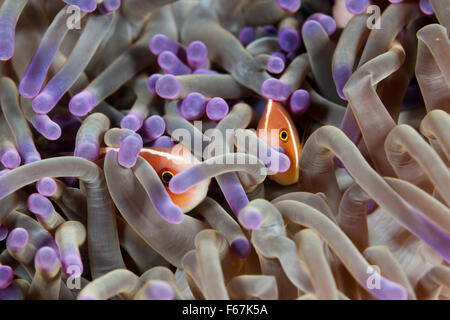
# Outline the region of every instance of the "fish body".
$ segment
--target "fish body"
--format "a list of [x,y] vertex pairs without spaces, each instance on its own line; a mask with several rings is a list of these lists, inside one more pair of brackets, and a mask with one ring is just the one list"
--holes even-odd
[[[268,100],[266,107],[257,127],[257,133],[258,137],[270,146],[274,148],[281,147],[283,152],[288,156],[291,164],[287,171],[268,176],[268,178],[282,185],[290,185],[297,182],[299,178],[299,169],[300,157],[303,146],[300,141],[298,133],[294,123],[290,115],[281,103],[272,100]],[[273,135],[271,134],[271,130],[275,130]]]

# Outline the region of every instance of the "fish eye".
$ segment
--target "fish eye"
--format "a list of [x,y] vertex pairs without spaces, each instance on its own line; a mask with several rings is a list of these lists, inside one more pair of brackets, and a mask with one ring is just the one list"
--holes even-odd
[[166,169],[162,171],[160,176],[161,176],[162,181],[164,184],[168,184],[173,177],[174,175],[175,174],[171,171]]
[[279,134],[280,139],[284,142],[285,142],[289,139],[289,135],[287,130],[286,129],[282,129]]

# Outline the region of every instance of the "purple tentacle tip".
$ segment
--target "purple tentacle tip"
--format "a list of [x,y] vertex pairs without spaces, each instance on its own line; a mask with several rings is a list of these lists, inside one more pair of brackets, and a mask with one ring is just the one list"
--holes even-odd
[[96,296],[89,294],[82,294],[84,295],[79,295],[77,298],[77,300],[98,300],[100,299]]
[[162,136],[151,142],[150,146],[152,147],[169,148],[173,147],[174,143],[170,136]]
[[51,271],[58,267],[59,261],[58,257],[54,249],[50,247],[42,247],[36,252],[35,259],[35,264],[39,269],[47,271]]
[[234,240],[233,240],[231,244],[231,250],[232,254],[238,258],[246,258],[249,254],[251,250],[251,245],[249,241],[245,238],[238,238]]
[[182,223],[184,219],[184,215],[181,209],[176,205],[172,201],[170,197],[164,188],[163,188],[157,197],[155,194],[149,194],[152,202],[160,216],[166,221],[171,224],[178,224]]
[[164,133],[166,129],[166,122],[161,116],[155,115],[146,119],[144,123],[144,128],[147,138],[153,141],[162,136]]
[[85,90],[77,94],[73,97],[72,98],[69,103],[69,109],[72,114],[76,116],[84,116],[90,112],[95,106],[97,104],[97,100],[94,94],[90,92]]
[[301,89],[294,91],[289,100],[289,105],[292,113],[296,115],[301,115],[305,113],[308,109],[311,103],[311,98],[309,92],[305,90]]
[[347,100],[343,92],[343,89],[348,81],[351,77],[353,73],[352,67],[348,65],[342,64],[338,64],[333,67],[332,74],[333,78],[336,88],[338,94],[341,99],[346,100]]
[[273,148],[261,141],[260,145],[257,147],[259,148],[258,153],[258,158],[265,164],[269,171],[281,173],[287,171],[289,168],[291,163],[289,157],[283,152],[278,152],[278,149],[282,149],[281,147]]
[[191,93],[184,98],[179,108],[179,112],[185,119],[190,120],[196,120],[201,118],[204,114],[206,110],[206,98],[200,93],[195,92]]
[[49,197],[55,194],[57,190],[57,185],[54,179],[46,177],[47,178],[43,178],[38,181],[36,186],[37,190],[42,196]]
[[271,148],[272,152],[274,152],[277,159],[278,160],[274,163],[272,162],[268,165],[268,169],[280,173],[286,172],[290,167],[291,164],[290,159],[286,154],[282,152],[278,152],[274,149]]
[[121,0],[104,0],[100,6],[100,11],[105,14],[114,12],[118,10],[121,4]]
[[219,121],[225,117],[228,113],[229,111],[229,107],[226,101],[220,97],[216,97],[208,101],[207,105],[206,106],[206,113],[209,119],[215,121]]
[[81,276],[83,272],[83,264],[81,259],[80,254],[77,248],[71,248],[73,247],[69,248],[62,248],[60,249],[61,253],[61,260],[65,274],[67,275],[75,278]]
[[289,98],[290,93],[290,89],[288,85],[279,80],[274,78],[269,78],[271,79],[268,79],[263,82],[261,90],[264,96],[268,99],[272,99],[276,101],[284,101]]
[[288,12],[293,13],[299,10],[299,9],[301,5],[301,0],[276,0],[276,4],[282,9]]
[[175,76],[171,75],[164,75],[159,78],[156,82],[155,90],[157,94],[161,97],[165,99],[172,100],[178,99],[181,95],[182,91],[182,87],[181,83]]
[[19,288],[13,283],[11,283],[7,288],[0,290],[0,299],[1,301],[6,300],[14,301],[15,300],[19,300],[22,298],[22,294]]
[[2,241],[6,239],[8,235],[8,228],[3,224],[1,224],[0,227],[0,241]]
[[10,266],[4,265],[0,265],[0,289],[4,289],[6,288],[12,283],[14,275],[14,272]]
[[207,63],[208,55],[208,51],[207,47],[203,42],[199,41],[192,41],[187,48],[187,59],[189,64],[192,68],[197,69],[203,67]]
[[4,10],[1,15],[0,18],[1,23],[0,28],[0,34],[1,32],[0,41],[0,61],[6,61],[10,59],[14,56],[15,46],[15,25],[13,20],[9,15],[8,11]]
[[279,57],[275,56],[273,56],[268,60],[267,65],[267,71],[273,74],[278,74],[282,73],[285,67],[285,61]]
[[262,28],[264,31],[268,33],[273,35],[277,35],[278,33],[278,28],[273,25],[264,25]]
[[136,163],[139,153],[143,146],[143,140],[139,134],[134,134],[127,137],[121,142],[118,157],[119,164],[126,168],[132,168]]
[[143,118],[138,114],[133,112],[129,112],[121,121],[121,128],[130,130],[135,131],[139,130],[142,127],[143,123]]
[[163,34],[155,34],[151,39],[149,43],[149,47],[151,52],[155,55],[158,55],[165,51],[169,51],[177,55],[182,48],[180,44]]
[[420,9],[424,14],[428,15],[432,15],[434,14],[434,10],[430,3],[430,0],[420,0],[419,5]]
[[21,154],[25,164],[31,163],[34,162],[41,160],[41,157],[34,144],[31,140],[30,141],[26,141],[18,142],[19,150],[20,154]]
[[301,38],[299,33],[296,29],[288,27],[287,27],[280,29],[280,30],[278,34],[278,39],[280,46],[284,51],[289,52],[293,52],[300,48],[301,40]]
[[304,38],[314,39],[316,35],[323,31],[322,30],[326,32],[322,25],[318,22],[314,20],[307,20],[303,25],[302,30],[302,34]]
[[315,13],[308,17],[308,20],[313,20],[319,22],[325,30],[330,37],[336,30],[337,26],[336,22],[332,17],[322,13]]
[[156,94],[156,83],[158,80],[158,79],[162,77],[162,74],[154,73],[156,74],[152,74],[148,79],[147,84],[149,91],[153,93],[154,94]]
[[56,104],[56,101],[54,97],[44,91],[43,91],[34,98],[32,103],[32,107],[34,111],[38,114],[46,114],[52,110]]
[[5,33],[7,34],[2,34],[3,39],[0,40],[0,61],[6,61],[12,58],[14,54],[14,42],[15,44],[14,37],[14,33]]
[[36,97],[41,87],[37,88],[35,82],[28,79],[28,70],[27,70],[22,78],[22,79],[19,85],[19,91],[20,95],[27,99],[32,99]]
[[263,217],[261,213],[257,210],[253,209],[246,209],[244,208],[239,214],[239,220],[244,228],[248,229],[249,230],[255,230],[261,227],[263,221]]
[[31,120],[33,127],[47,139],[52,141],[56,140],[60,138],[62,133],[61,127],[56,123],[50,119],[47,115],[34,115]]
[[79,7],[82,11],[87,12],[93,12],[97,7],[97,1],[95,0],[62,0],[68,4]]
[[148,284],[145,292],[146,296],[149,300],[173,300],[175,296],[175,294],[173,288],[165,281],[159,280],[155,280]]
[[17,150],[13,147],[6,147],[0,152],[1,162],[5,168],[9,169],[13,169],[19,167],[21,162],[21,158]]
[[346,0],[346,2],[345,4],[348,11],[353,14],[357,15],[363,13],[366,9],[369,3],[369,0]]
[[169,51],[163,51],[158,57],[158,63],[162,70],[168,74],[179,75],[183,75],[190,74],[192,71],[189,67],[184,64],[175,54]]
[[282,54],[284,53],[277,51],[279,52],[273,52],[271,55],[271,56],[276,57],[277,57],[283,60],[284,63],[286,63],[286,59],[287,61],[285,54]]
[[196,181],[195,173],[196,175],[195,168],[196,167],[193,167],[177,174],[173,177],[172,178],[169,183],[169,189],[172,193],[177,194],[181,194],[187,191],[193,184],[192,185],[192,180]]
[[44,218],[48,217],[52,214],[54,209],[52,204],[50,200],[47,198],[38,193],[34,193],[29,196],[27,201],[28,209],[33,213],[42,218]]
[[379,284],[373,283],[370,287],[366,287],[367,291],[377,298],[383,300],[406,300],[408,297],[408,293],[406,289],[402,286],[390,280],[383,277],[378,274],[379,280],[380,278]]
[[366,214],[369,214],[370,213],[375,209],[376,203],[374,200],[371,199],[367,201],[366,206]]
[[238,38],[241,43],[244,47],[248,45],[250,43],[255,40],[255,28],[251,27],[245,27],[241,29],[238,35]]
[[89,140],[84,140],[79,142],[76,146],[74,153],[75,156],[83,158],[90,161],[94,162],[98,159],[99,151],[99,146],[98,142]]
[[6,243],[8,248],[14,251],[18,251],[24,248],[28,242],[29,238],[29,234],[27,230],[23,228],[14,228],[10,233],[7,239]]

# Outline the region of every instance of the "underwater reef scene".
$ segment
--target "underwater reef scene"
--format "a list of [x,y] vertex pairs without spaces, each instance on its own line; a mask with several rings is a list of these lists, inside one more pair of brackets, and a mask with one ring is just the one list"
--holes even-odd
[[450,300],[450,0],[0,0],[0,300],[276,300]]

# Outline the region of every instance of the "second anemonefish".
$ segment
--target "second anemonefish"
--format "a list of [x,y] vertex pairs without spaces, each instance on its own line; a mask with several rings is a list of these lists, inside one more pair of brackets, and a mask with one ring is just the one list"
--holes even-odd
[[[139,155],[147,161],[153,168],[159,176],[173,202],[185,213],[190,211],[205,199],[209,188],[210,180],[206,180],[194,186],[182,194],[175,194],[170,191],[169,187],[169,183],[173,176],[194,166],[195,165],[200,163],[187,148],[180,144],[177,144],[170,148],[164,148],[156,147],[144,148],[140,151]],[[105,154],[108,149],[116,149],[114,148],[104,148],[101,153]]]
[[[290,185],[297,182],[299,178],[299,165],[301,152],[303,147],[300,141],[298,133],[291,117],[281,103],[272,100],[268,100],[266,107],[257,127],[257,135],[271,147],[281,147],[283,152],[289,157],[291,164],[288,170],[282,173],[278,173],[274,175],[269,175],[268,178],[282,185]],[[278,131],[277,137],[265,133],[267,133],[274,129]]]

